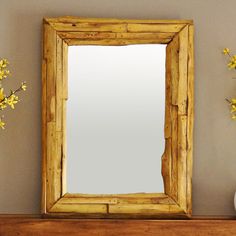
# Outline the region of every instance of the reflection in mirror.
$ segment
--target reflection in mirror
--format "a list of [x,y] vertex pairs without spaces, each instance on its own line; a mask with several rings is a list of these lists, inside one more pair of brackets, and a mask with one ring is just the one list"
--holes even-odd
[[148,193],[157,192],[164,192],[163,181],[161,174],[161,157],[164,151],[165,142],[164,137],[165,80],[165,61],[166,45],[156,44],[116,46],[70,46],[68,54],[68,90],[67,115],[67,192],[74,193],[101,194],[115,194],[144,192]]

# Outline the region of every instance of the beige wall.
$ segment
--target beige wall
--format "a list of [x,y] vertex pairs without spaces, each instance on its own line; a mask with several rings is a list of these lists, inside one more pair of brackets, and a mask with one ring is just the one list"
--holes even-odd
[[14,80],[9,80],[8,86],[14,87],[22,80],[26,80],[30,86],[26,95],[22,95],[22,100],[15,112],[9,111],[5,115],[8,125],[7,129],[0,134],[0,213],[40,213],[40,204],[41,180],[40,176],[41,160],[41,127],[41,109],[40,105],[41,91],[40,75],[41,71],[41,23],[44,16],[53,16],[70,15],[92,17],[109,17],[159,19],[175,18],[180,19],[193,19],[195,24],[196,74],[195,81],[196,107],[194,142],[193,204],[193,214],[198,215],[230,215],[235,214],[233,208],[233,195],[236,190],[236,123],[230,120],[227,105],[223,98],[236,95],[236,80],[231,79],[236,72],[228,72],[225,66],[225,59],[221,54],[221,49],[226,46],[231,47],[236,53],[236,43],[235,18],[236,0],[230,0],[226,1],[218,0],[97,0],[0,0],[0,56],[10,59]]

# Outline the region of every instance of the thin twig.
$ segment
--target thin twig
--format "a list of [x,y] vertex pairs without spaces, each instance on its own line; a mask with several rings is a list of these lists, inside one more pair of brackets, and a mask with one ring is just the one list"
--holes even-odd
[[11,91],[10,95],[9,95],[5,97],[3,97],[5,98],[1,100],[0,103],[4,102],[5,100],[9,98],[14,94],[19,92],[23,90],[22,86],[19,87],[19,88],[14,91]]

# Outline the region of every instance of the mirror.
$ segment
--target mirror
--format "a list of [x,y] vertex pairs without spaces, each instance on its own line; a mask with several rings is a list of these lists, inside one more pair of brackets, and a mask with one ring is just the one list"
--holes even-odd
[[194,70],[193,43],[193,22],[189,20],[162,20],[105,19],[69,17],[45,18],[43,22],[42,98],[42,214],[52,217],[101,218],[185,218],[191,215],[192,184],[193,116],[193,74]]
[[68,50],[68,89],[67,112],[67,192],[72,193],[101,194],[115,194],[145,192],[152,193],[164,192],[163,181],[161,174],[161,157],[164,152],[165,141],[164,136],[165,94],[165,78],[166,44],[145,44],[143,45],[113,46],[70,46]]

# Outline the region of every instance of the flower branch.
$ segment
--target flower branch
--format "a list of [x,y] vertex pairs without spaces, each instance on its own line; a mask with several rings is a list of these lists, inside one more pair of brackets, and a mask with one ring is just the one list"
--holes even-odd
[[[2,86],[2,80],[7,78],[10,74],[10,72],[7,68],[7,67],[9,63],[6,59],[1,59],[0,62],[0,111],[1,111],[8,107],[8,106],[13,109],[14,109],[16,104],[20,101],[18,96],[16,94],[22,91],[25,91],[27,87],[26,84],[26,82],[22,82],[20,87],[19,87],[15,90],[11,90],[10,94],[5,96],[4,89]],[[3,119],[3,116],[1,116],[0,121],[0,128],[4,129],[5,127],[5,123]]]

